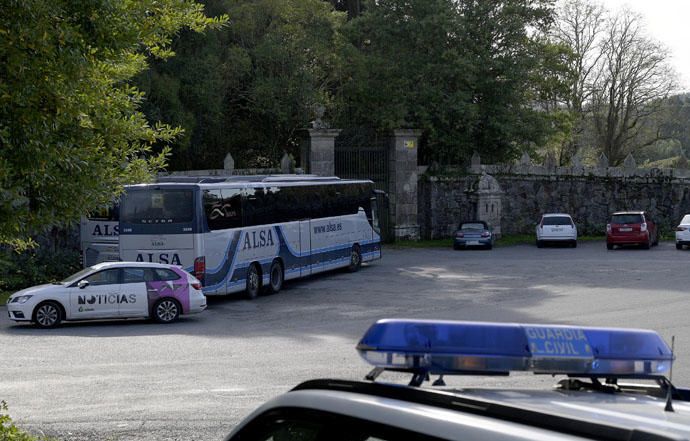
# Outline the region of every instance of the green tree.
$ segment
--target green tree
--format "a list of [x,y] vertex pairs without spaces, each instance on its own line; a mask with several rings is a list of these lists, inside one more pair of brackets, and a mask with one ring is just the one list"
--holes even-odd
[[587,146],[593,151],[605,153],[611,165],[620,165],[629,153],[638,154],[667,136],[659,123],[663,118],[665,99],[676,89],[676,77],[668,62],[668,50],[646,34],[642,17],[626,9],[614,15],[592,0],[564,0],[561,4],[557,21],[551,34],[555,41],[570,47],[573,54],[569,64],[572,74],[569,86],[571,90],[563,104],[573,113],[575,123],[571,139],[564,148],[571,155]]
[[170,49],[171,39],[183,28],[199,31],[221,25],[225,18],[210,19],[204,15],[202,6],[190,0],[145,0],[130,2],[115,0],[100,0],[85,2],[74,0],[4,0],[0,9],[0,183],[0,243],[26,244],[30,236],[49,227],[74,221],[87,212],[112,201],[126,183],[148,180],[150,173],[164,166],[167,150],[151,155],[152,144],[170,142],[180,131],[165,125],[149,125],[139,109],[144,96],[128,81],[147,68],[147,59],[154,57],[165,59],[174,54]]
[[239,167],[275,165],[285,150],[297,154],[297,130],[308,126],[315,117],[315,106],[331,107],[332,75],[339,40],[337,30],[346,17],[345,13],[335,11],[330,3],[319,0],[213,0],[206,3],[208,13],[227,13],[231,18],[231,26],[219,31],[196,35],[185,32],[174,42],[175,58],[160,62],[138,79],[139,83],[149,98],[144,111],[151,120],[161,120],[185,128],[187,135],[174,144],[170,165],[171,169],[204,169],[220,167],[226,154],[231,153]]
[[341,60],[338,121],[343,125],[366,125],[380,128],[413,127],[425,129],[429,159],[454,163],[466,160],[474,149],[479,151],[484,159],[497,161],[514,157],[526,146],[543,143],[552,130],[549,114],[535,106],[541,79],[537,72],[545,72],[544,57],[550,54],[545,48],[549,43],[540,37],[551,23],[553,13],[551,0],[509,0],[495,1],[447,0],[380,0],[368,2],[360,16],[348,22],[343,32],[350,43]]

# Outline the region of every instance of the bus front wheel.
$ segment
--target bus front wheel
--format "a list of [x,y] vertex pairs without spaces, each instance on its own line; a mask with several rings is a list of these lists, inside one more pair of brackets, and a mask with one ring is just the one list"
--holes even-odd
[[270,283],[269,281],[268,291],[271,293],[277,293],[281,290],[284,279],[284,274],[283,269],[281,264],[278,260],[274,260],[271,265],[269,273]]
[[362,262],[362,258],[360,248],[357,244],[352,247],[350,258],[350,263],[347,269],[350,272],[354,272],[358,271],[361,266]]
[[251,300],[255,299],[258,295],[261,288],[261,277],[256,263],[249,266],[246,278],[246,294],[247,298]]

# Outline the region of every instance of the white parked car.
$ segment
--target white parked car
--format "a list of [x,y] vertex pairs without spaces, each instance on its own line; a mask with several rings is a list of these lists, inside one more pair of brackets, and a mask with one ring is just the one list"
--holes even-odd
[[676,229],[676,249],[680,250],[683,249],[683,246],[690,246],[690,214],[685,215]]
[[573,247],[577,247],[577,228],[572,218],[569,214],[557,213],[551,214],[543,214],[539,224],[536,226],[536,243],[537,247],[541,248],[548,243],[566,243]]
[[195,277],[178,267],[170,265],[140,262],[107,262],[88,267],[60,282],[32,287],[18,292],[9,297],[7,304],[9,318],[18,322],[34,322],[38,327],[47,328],[57,326],[64,320],[79,320],[125,318],[144,318],[151,317],[161,323],[169,323],[177,320],[180,314],[200,313],[207,307],[206,299],[201,290],[201,283]]

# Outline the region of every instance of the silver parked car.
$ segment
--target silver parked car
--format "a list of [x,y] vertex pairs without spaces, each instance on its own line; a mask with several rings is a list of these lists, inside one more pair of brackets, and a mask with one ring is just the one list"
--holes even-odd
[[455,250],[471,247],[481,247],[487,249],[492,249],[495,239],[492,229],[485,221],[468,221],[460,224],[458,229],[455,234],[453,245]]
[[541,219],[536,228],[536,243],[537,247],[541,248],[547,243],[566,243],[573,247],[577,247],[577,228],[572,218],[569,214],[559,213],[552,213],[550,214],[543,214]]

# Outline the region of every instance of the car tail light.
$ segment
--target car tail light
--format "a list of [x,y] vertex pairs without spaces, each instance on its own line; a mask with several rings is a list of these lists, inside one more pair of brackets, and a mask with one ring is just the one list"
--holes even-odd
[[689,229],[686,227],[678,226],[676,229],[676,231],[683,232],[681,231],[686,231]]
[[607,232],[607,233],[611,233],[612,229],[611,224],[607,224],[606,228]]
[[190,283],[190,286],[197,290],[202,290],[202,286],[200,282],[196,281],[198,282],[194,282]]
[[647,231],[647,223],[642,223],[640,227],[640,231],[643,232]]
[[490,236],[490,233],[488,231],[484,231],[483,233],[482,231],[481,237],[485,238]]
[[458,232],[457,234],[456,232],[456,237],[461,238],[465,237],[464,236],[464,233],[460,232]]
[[197,257],[194,261],[194,276],[201,281],[203,281],[205,273],[205,256],[200,256],[202,257]]

